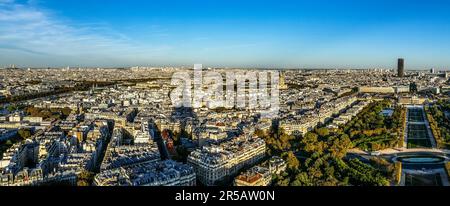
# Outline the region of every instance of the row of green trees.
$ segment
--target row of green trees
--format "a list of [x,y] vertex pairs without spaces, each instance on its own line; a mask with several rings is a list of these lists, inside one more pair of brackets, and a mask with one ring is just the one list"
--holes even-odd
[[388,179],[383,175],[384,174],[372,166],[364,163],[355,158],[345,162],[341,159],[337,159],[336,162],[337,167],[339,168],[338,171],[342,173],[341,175],[348,178],[352,185],[363,186],[387,186],[390,184]]
[[46,119],[52,118],[53,119],[64,119],[73,111],[69,108],[49,108],[51,109],[45,108],[37,108],[33,106],[28,106],[25,110],[26,114],[33,117],[41,117],[45,120]]
[[427,112],[427,116],[430,123],[430,126],[434,136],[438,144],[438,147],[446,149],[450,149],[450,123],[449,119],[445,114],[445,112],[450,112],[450,102],[441,100],[435,104],[427,108],[426,107]]
[[116,84],[116,82],[106,82],[86,81],[82,81],[77,83],[73,86],[58,87],[51,91],[40,92],[34,93],[30,93],[28,94],[11,96],[3,99],[0,99],[0,104],[9,103],[13,103],[28,100],[45,97],[55,95],[61,94],[74,91],[86,91],[90,89],[94,85],[96,85],[100,87],[109,86]]
[[295,145],[299,143],[298,138],[294,137],[296,136],[286,134],[283,129],[275,126],[272,126],[272,127],[269,132],[265,132],[261,130],[256,130],[255,133],[257,136],[264,139],[266,143],[267,147],[267,153],[272,156],[273,155],[278,155],[278,156],[282,154],[292,150],[295,149]]
[[3,142],[0,142],[0,159],[4,158],[3,157],[4,152],[5,152],[15,144],[15,143],[23,141],[32,137],[33,133],[30,128],[20,128],[18,131],[16,136]]
[[26,106],[22,104],[9,104],[9,105],[1,107],[0,106],[0,110],[6,109],[7,111],[11,113],[18,110],[24,109]]
[[392,116],[385,116],[381,113],[384,108],[390,108],[392,103],[388,100],[384,100],[371,103],[365,108],[354,118],[348,123],[340,129],[344,131],[351,139],[354,144],[354,146],[367,151],[375,151],[398,146],[402,138],[397,138],[403,134],[402,130],[404,122],[402,120],[405,116],[405,110],[401,107],[395,107]]
[[283,130],[279,130],[272,128],[271,132],[267,133],[260,131],[255,132],[259,136],[265,138],[269,153],[273,155],[279,155],[287,161],[287,171],[274,177],[274,181],[275,185],[284,186],[332,186],[355,185],[389,185],[389,180],[385,178],[386,174],[381,170],[369,165],[363,163],[356,159],[346,159],[347,151],[354,146],[349,136],[341,130],[335,131],[331,131],[326,128],[318,128],[313,131],[309,132],[303,137],[297,137],[285,134]]

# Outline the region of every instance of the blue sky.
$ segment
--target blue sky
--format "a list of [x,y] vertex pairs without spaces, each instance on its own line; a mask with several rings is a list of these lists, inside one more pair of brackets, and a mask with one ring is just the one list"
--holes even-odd
[[197,63],[213,66],[287,68],[309,67],[318,68],[395,68],[396,57],[405,57],[408,69],[425,69],[433,67],[441,69],[450,69],[450,2],[439,0],[418,1],[410,0],[343,0],[339,1],[313,0],[308,1],[230,0],[191,1],[187,0],[52,0],[0,0],[0,65],[14,64],[26,67],[55,66],[79,66],[190,65]]

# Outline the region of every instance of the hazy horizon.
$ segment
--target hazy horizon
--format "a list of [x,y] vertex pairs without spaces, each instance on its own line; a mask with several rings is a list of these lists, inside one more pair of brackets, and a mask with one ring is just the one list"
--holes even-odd
[[150,1],[136,0],[117,2],[102,0],[92,1],[60,0],[0,0],[0,68],[14,64],[20,67],[124,67],[154,65],[188,66],[197,63],[219,67],[268,68],[324,68],[361,69],[376,68],[395,69],[398,57],[405,58],[407,69],[411,70],[436,68],[438,70],[448,70],[450,66],[450,14],[450,3],[434,0],[425,2],[400,0],[394,1],[367,1],[345,0],[337,2],[320,1],[286,1],[282,3],[270,0],[256,1],[239,1],[235,0],[223,1]]
[[[376,70],[380,69],[385,70],[391,70],[396,73],[397,68],[300,68],[302,67],[296,68],[291,68],[269,67],[265,68],[261,67],[220,67],[204,65],[204,69],[210,68],[217,69],[250,69],[273,70]],[[149,65],[145,66],[135,65],[133,66],[113,66],[109,67],[89,66],[72,66],[74,67],[69,66],[69,70],[84,69],[129,69],[134,67],[147,68],[171,68],[192,69],[194,66],[180,65]],[[38,67],[20,67],[16,65],[16,69],[67,69],[68,66]],[[406,69],[405,72],[412,71],[427,71],[432,68],[425,68],[423,69]],[[450,71],[450,69],[444,69],[434,68],[436,72],[442,71],[446,72]],[[8,67],[13,65],[9,65],[5,67],[0,67],[0,69],[13,69],[13,68]]]

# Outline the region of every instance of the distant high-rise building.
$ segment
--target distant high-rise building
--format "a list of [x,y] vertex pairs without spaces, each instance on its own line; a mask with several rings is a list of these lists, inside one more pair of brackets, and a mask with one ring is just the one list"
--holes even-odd
[[417,85],[415,82],[411,82],[410,85],[410,92],[413,93],[417,93],[418,90]]
[[398,61],[398,69],[397,67],[398,71],[398,77],[404,77],[404,60],[403,58],[399,58]]
[[436,72],[434,68],[431,68],[430,71],[431,74],[434,74]]

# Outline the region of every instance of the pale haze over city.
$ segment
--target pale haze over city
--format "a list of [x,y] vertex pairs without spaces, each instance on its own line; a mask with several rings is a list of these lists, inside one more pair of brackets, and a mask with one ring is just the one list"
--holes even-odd
[[269,0],[257,1],[221,1],[159,1],[130,0],[112,3],[106,0],[88,1],[64,0],[0,0],[0,65],[6,66],[12,64],[28,67],[94,66],[92,67],[191,65],[195,63],[223,67],[290,68],[395,68],[396,63],[392,57],[403,57],[410,60],[406,63],[410,69],[424,69],[433,68],[448,69],[450,65],[449,55],[450,17],[448,13],[450,6],[448,2],[438,0],[424,1],[389,0],[373,1],[344,0],[336,2],[323,0],[315,1],[285,1],[281,3]]
[[428,206],[431,199],[444,199],[450,183],[450,3],[442,0],[298,0],[277,1],[273,0],[126,0],[0,0],[0,191],[2,200],[29,201],[33,204],[47,202],[63,203],[81,201],[101,205],[109,205],[108,201],[123,205],[135,205],[160,200],[182,205],[189,203],[201,204],[243,201],[254,203],[282,201],[299,204],[307,200],[333,205],[354,203],[361,205],[374,201],[388,202],[385,197],[392,196],[403,206],[408,201],[424,200]]

